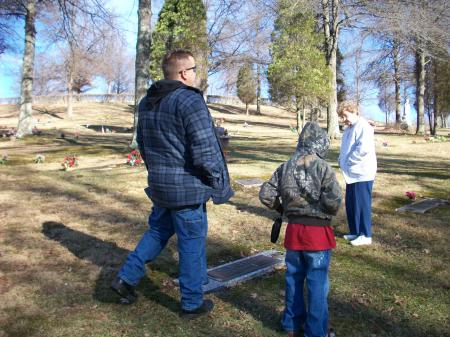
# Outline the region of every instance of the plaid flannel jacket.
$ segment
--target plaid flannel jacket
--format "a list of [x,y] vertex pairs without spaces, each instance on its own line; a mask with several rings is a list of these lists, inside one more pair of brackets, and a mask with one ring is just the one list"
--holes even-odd
[[215,132],[212,118],[200,91],[192,87],[182,86],[166,96],[157,105],[150,109],[144,104],[139,104],[139,116],[137,130],[137,140],[141,154],[148,170],[148,186],[144,191],[156,206],[161,207],[171,208],[207,202],[211,197],[215,204],[225,203],[232,197],[234,193],[230,185],[230,178],[219,140]]

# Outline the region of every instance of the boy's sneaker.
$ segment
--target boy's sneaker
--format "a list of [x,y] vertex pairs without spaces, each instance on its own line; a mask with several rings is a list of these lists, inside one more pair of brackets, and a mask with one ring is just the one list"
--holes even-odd
[[213,301],[209,299],[205,299],[200,307],[197,308],[193,310],[184,310],[184,308],[180,314],[180,317],[184,319],[194,319],[204,315],[206,315],[210,312],[211,312],[214,307],[214,303]]
[[332,329],[329,329],[329,331],[327,335],[327,337],[336,337],[336,333],[335,333],[334,329],[330,328]]
[[348,241],[351,241],[357,238],[359,236],[351,234],[347,234],[343,236],[344,239]]
[[137,298],[137,295],[135,291],[134,292],[134,287],[130,285],[123,280],[119,277],[115,277],[117,278],[112,282],[111,287],[111,289],[115,291],[120,297],[119,303],[122,304],[127,305],[131,304],[135,302]]
[[363,235],[362,235],[351,241],[350,242],[351,245],[356,246],[367,245],[371,245],[372,243],[372,239],[371,237],[367,237]]

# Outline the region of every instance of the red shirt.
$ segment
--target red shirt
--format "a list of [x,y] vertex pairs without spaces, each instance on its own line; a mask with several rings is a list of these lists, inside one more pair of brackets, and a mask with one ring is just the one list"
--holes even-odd
[[286,230],[284,243],[284,247],[289,250],[302,250],[315,251],[332,249],[336,247],[336,242],[333,230],[331,226],[315,226],[299,224],[288,224]]

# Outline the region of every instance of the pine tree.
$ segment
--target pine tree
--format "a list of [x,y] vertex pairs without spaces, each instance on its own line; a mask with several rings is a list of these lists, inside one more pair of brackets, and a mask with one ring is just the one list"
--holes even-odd
[[207,88],[207,74],[208,66],[207,62],[208,52],[208,48],[206,28],[206,10],[202,0],[166,0],[160,12],[156,28],[153,34],[151,53],[151,60],[150,73],[152,80],[156,81],[163,78],[161,67],[161,62],[165,53],[171,50],[178,49],[186,49],[192,52],[196,60],[197,70],[197,78],[199,82],[199,88],[205,92]]
[[279,8],[272,39],[271,51],[272,55],[272,62],[269,66],[268,73],[271,99],[297,113],[297,128],[299,132],[304,119],[304,111],[307,106],[311,108],[328,99],[330,88],[330,71],[326,64],[324,55],[320,48],[322,43],[321,37],[315,29],[316,24],[314,16],[311,12],[302,12],[300,8],[296,8],[288,0],[281,0],[278,4]]
[[256,87],[257,85],[255,75],[253,71],[252,67],[250,63],[245,63],[240,69],[238,75],[237,84],[236,82],[237,90],[237,94],[239,98],[246,106],[246,115],[249,115],[249,111],[248,106],[249,104],[254,102],[256,98]]

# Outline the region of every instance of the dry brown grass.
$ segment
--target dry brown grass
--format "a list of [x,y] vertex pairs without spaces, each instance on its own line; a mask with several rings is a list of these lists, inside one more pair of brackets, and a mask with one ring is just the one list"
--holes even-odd
[[[143,192],[146,176],[144,168],[131,168],[124,165],[130,133],[101,133],[83,126],[108,124],[121,130],[132,125],[132,114],[128,105],[91,104],[75,106],[75,118],[67,120],[62,106],[38,106],[37,117],[42,135],[14,141],[0,138],[0,155],[7,152],[11,161],[0,167],[0,336],[217,336],[236,337],[283,336],[278,323],[283,303],[283,271],[210,296],[215,300],[216,308],[211,318],[188,323],[178,319],[178,290],[170,282],[177,274],[177,255],[174,241],[150,267],[151,271],[139,286],[140,301],[131,307],[121,307],[115,304],[116,299],[109,289],[111,279],[146,227],[146,218],[151,205]],[[403,195],[408,190],[426,196],[447,198],[450,187],[450,142],[429,144],[417,136],[380,133],[376,134],[379,171],[374,188],[374,246],[354,249],[340,238],[332,260],[330,304],[331,323],[342,337],[396,336],[439,337],[447,335],[450,329],[449,272],[450,253],[448,247],[450,207],[446,206],[424,215],[395,213],[396,208],[409,202]],[[242,107],[211,105],[213,116],[225,119],[224,125],[232,136],[229,167],[232,179],[256,177],[267,179],[279,164],[290,156],[296,145],[297,135],[288,129],[295,124],[294,116],[280,109],[263,107],[263,116],[244,116]],[[209,219],[208,262],[212,266],[266,249],[283,249],[281,243],[275,246],[269,242],[269,230],[274,214],[262,207],[257,198],[258,189],[244,189],[236,186],[236,195],[228,204],[219,206],[208,204]],[[0,106],[0,125],[15,126],[17,114],[12,106]],[[60,163],[66,154],[79,155],[80,167],[66,172],[61,171]],[[347,231],[343,208],[335,219],[337,235]],[[335,168],[339,145],[335,142],[328,157]],[[44,164],[34,164],[37,152],[47,156]]]

